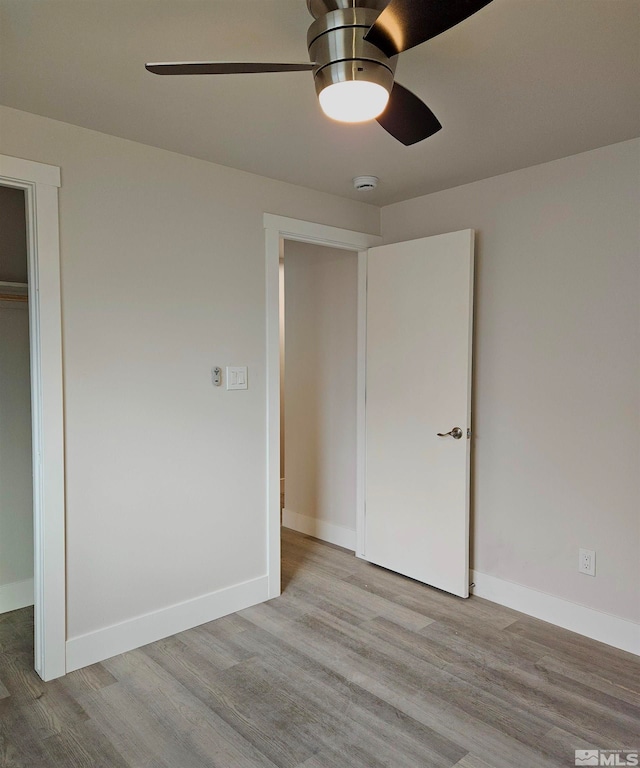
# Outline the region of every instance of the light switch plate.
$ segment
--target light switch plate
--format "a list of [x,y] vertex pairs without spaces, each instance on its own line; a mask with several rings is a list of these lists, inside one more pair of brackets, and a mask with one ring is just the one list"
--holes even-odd
[[227,366],[226,371],[226,386],[227,390],[239,390],[248,388],[248,374],[246,366]]

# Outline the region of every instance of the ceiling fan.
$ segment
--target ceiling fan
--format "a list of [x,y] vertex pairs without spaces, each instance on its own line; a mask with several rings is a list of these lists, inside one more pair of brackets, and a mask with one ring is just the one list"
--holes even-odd
[[315,20],[308,29],[307,39],[310,62],[294,63],[203,62],[146,63],[146,70],[159,75],[191,75],[284,72],[312,70],[320,105],[327,116],[345,122],[361,122],[374,119],[397,140],[408,146],[424,140],[441,129],[441,124],[427,105],[410,91],[393,80],[398,54],[430,39],[458,24],[488,4],[492,0],[307,0],[308,9]]

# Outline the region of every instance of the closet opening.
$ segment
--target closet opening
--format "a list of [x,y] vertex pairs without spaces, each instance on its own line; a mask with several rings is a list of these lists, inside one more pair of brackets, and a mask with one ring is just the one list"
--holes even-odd
[[0,487],[3,491],[0,495],[0,624],[11,624],[11,635],[25,644],[25,649],[32,653],[34,644],[34,552],[32,439],[29,300],[28,279],[28,236],[26,195],[24,189],[0,186]]

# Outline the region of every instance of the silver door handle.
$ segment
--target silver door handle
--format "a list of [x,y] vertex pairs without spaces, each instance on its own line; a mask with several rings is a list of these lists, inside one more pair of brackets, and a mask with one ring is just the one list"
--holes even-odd
[[443,437],[447,436],[451,436],[455,439],[460,439],[463,433],[461,428],[455,426],[452,430],[446,433],[437,433],[438,436]]

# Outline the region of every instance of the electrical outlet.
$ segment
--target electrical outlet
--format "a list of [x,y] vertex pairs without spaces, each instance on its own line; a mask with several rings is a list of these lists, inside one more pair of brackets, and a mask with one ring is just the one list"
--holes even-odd
[[579,561],[578,568],[579,572],[595,577],[596,554],[595,551],[581,548],[579,550]]

